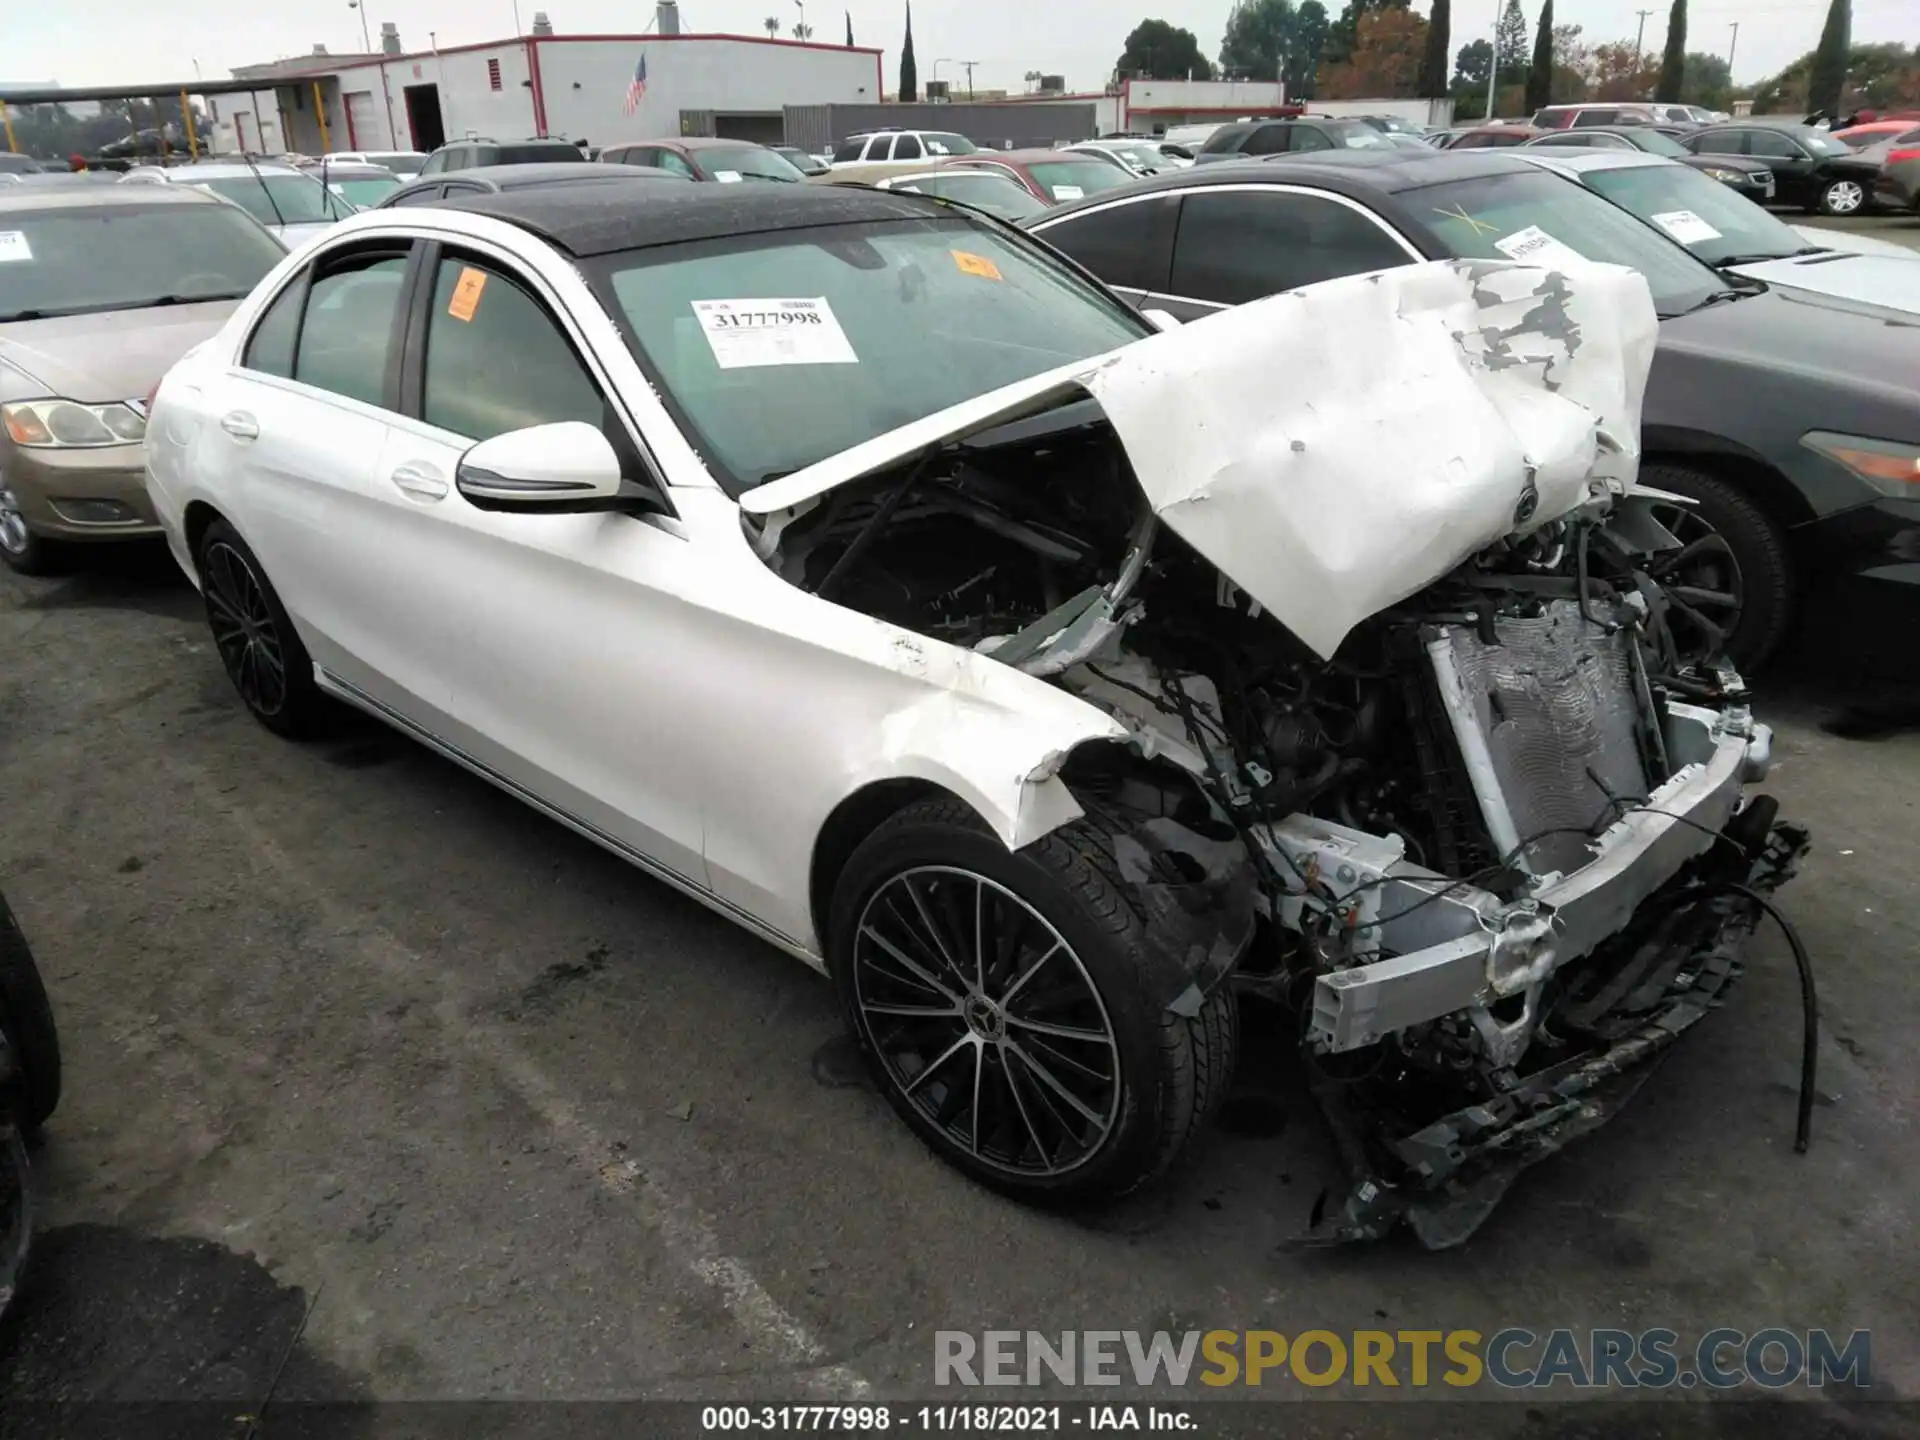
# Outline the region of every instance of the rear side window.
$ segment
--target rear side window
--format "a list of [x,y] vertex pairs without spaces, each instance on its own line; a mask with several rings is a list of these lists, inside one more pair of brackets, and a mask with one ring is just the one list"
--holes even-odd
[[405,255],[357,257],[344,262],[321,275],[310,286],[292,379],[329,392],[376,406],[382,404],[387,356],[407,264]]
[[1173,256],[1170,290],[1173,294],[1231,306],[1323,280],[1411,263],[1408,253],[1370,218],[1330,199],[1276,190],[1188,194],[1183,202]]
[[1163,201],[1141,201],[1117,205],[1068,219],[1037,232],[1044,241],[1068,255],[1109,285],[1145,291],[1159,290],[1164,286],[1165,260],[1154,255],[1154,217],[1162,211]]
[[242,358],[242,367],[261,373],[287,378],[293,376],[295,343],[298,334],[301,306],[306,290],[305,279],[297,279],[285,287],[258,323],[247,343]]
[[1289,149],[1289,127],[1284,125],[1271,125],[1255,129],[1246,135],[1239,152],[1250,155],[1280,153]]
[[606,406],[599,390],[556,323],[527,291],[497,268],[475,260],[448,257],[439,266],[427,332],[422,391],[422,418],[428,423],[476,441],[541,424],[577,420],[606,430]]

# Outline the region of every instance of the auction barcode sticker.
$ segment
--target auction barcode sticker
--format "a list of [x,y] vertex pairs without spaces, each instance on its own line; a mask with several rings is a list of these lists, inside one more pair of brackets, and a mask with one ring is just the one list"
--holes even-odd
[[33,258],[31,248],[24,233],[19,231],[0,231],[0,263],[29,261]]
[[706,300],[691,303],[720,369],[768,366],[858,363],[858,358],[826,298]]

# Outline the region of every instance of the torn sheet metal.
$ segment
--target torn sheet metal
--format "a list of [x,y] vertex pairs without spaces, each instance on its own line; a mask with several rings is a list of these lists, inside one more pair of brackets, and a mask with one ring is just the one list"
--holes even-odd
[[1568,272],[1478,262],[1407,267],[1290,291],[1138,344],[1086,381],[1117,431],[1154,508],[1167,524],[1318,653],[1329,657],[1355,624],[1420,590],[1502,536],[1565,514],[1587,500],[1591,478],[1628,483],[1637,465],[1639,411],[1658,324],[1644,280],[1632,271],[1596,265]]
[[1637,470],[1640,406],[1658,327],[1645,280],[1625,268],[1588,264],[1566,272],[1476,260],[1411,266],[1292,290],[980,396],[747,493],[740,505],[752,516],[785,511],[936,444],[982,432],[1086,390],[1102,404],[1156,513],[1177,533],[1317,652],[1328,657],[1358,622],[1423,588],[1505,534],[1546,523],[1584,503],[1595,481],[1624,488]]

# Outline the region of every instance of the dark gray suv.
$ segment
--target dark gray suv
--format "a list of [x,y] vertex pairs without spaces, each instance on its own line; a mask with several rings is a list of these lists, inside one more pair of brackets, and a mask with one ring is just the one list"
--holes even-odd
[[1304,117],[1237,122],[1216,130],[1195,157],[1197,163],[1276,154],[1347,149],[1391,150],[1395,147],[1383,132],[1362,118]]
[[502,142],[481,138],[472,138],[445,144],[431,154],[421,168],[420,175],[424,176],[453,171],[505,165],[541,163],[589,163],[589,157],[580,146],[561,138],[536,138],[519,141]]

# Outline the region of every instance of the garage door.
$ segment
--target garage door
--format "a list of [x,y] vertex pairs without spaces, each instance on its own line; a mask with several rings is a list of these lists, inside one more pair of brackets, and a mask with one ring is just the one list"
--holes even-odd
[[345,95],[349,134],[348,149],[380,149],[384,144],[373,92],[350,92]]

